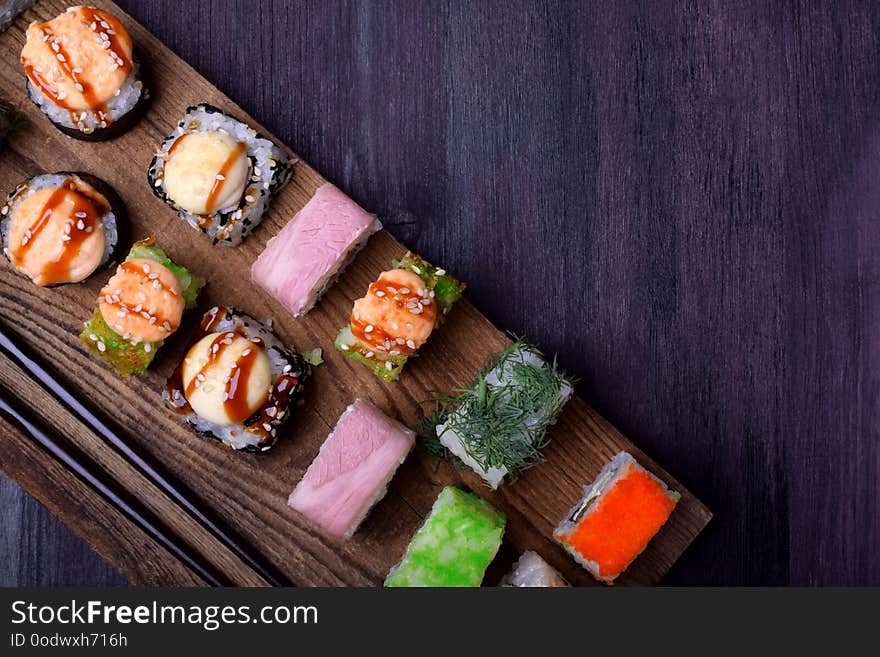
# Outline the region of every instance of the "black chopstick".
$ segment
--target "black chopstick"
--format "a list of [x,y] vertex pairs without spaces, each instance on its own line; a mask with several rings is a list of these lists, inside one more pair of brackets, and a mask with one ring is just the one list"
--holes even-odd
[[95,492],[174,555],[206,582],[213,586],[224,586],[232,583],[218,573],[212,565],[182,543],[153,516],[143,505],[132,498],[124,489],[120,487],[86,456],[75,448],[63,445],[55,433],[47,428],[44,422],[36,418],[30,411],[16,409],[6,398],[6,390],[0,387],[0,415],[21,428],[41,447],[60,463],[75,474]]
[[244,562],[272,586],[291,586],[290,582],[275,567],[229,530],[225,528],[197,503],[197,497],[181,483],[159,471],[159,465],[153,465],[126,442],[123,431],[114,431],[109,420],[102,419],[99,413],[71,393],[63,384],[59,378],[30,353],[23,341],[12,339],[13,332],[0,321],[0,352],[14,362],[67,409],[101,436],[138,471],[173,499],[195,520],[207,531]]

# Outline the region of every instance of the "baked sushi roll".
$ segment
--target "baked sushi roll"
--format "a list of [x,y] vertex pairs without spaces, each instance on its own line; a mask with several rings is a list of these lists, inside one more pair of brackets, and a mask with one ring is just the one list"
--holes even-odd
[[185,310],[195,307],[198,294],[205,281],[170,260],[161,249],[155,246],[153,237],[136,243],[99,294],[98,307],[86,324],[79,338],[91,351],[124,375],[141,374],[146,370],[163,344],[178,328]]
[[39,286],[50,286],[83,281],[112,261],[120,241],[120,233],[125,223],[125,211],[120,199],[110,186],[99,179],[84,173],[64,172],[38,175],[18,185],[0,209],[0,230],[4,252],[12,268]]
[[481,585],[485,572],[501,545],[506,520],[505,515],[477,496],[454,487],[446,487],[440,493],[429,514],[411,541],[401,562],[391,570],[385,581],[385,587],[477,587]]
[[414,432],[387,416],[369,402],[358,399],[342,414],[333,430],[322,445],[318,454],[289,498],[288,504],[331,535],[340,538],[350,538],[370,511],[386,494],[388,484],[413,447],[415,440]]
[[521,556],[507,575],[502,579],[501,586],[508,587],[538,588],[551,587],[567,587],[568,584],[555,568],[551,566],[534,551],[526,551]]
[[149,167],[148,178],[153,192],[178,212],[179,216],[194,228],[207,234],[214,244],[236,246],[259,225],[272,199],[289,180],[293,165],[282,149],[247,125],[207,103],[189,107],[172,133],[164,140]]
[[271,329],[271,321],[262,322],[230,307],[214,307],[203,316],[200,327],[183,360],[167,382],[163,397],[165,404],[197,432],[221,441],[233,449],[251,452],[266,452],[276,443],[279,430],[291,417],[294,404],[299,400],[310,373],[310,367],[299,354],[289,351]]
[[349,357],[364,364],[386,381],[395,381],[409,358],[424,344],[450,311],[453,305],[461,296],[466,286],[447,274],[445,270],[435,267],[409,251],[401,260],[392,263],[393,268],[380,274],[377,280],[370,285],[365,296],[355,302],[348,325],[341,330],[336,339],[335,346]]
[[640,466],[629,453],[620,452],[604,467],[592,484],[586,487],[584,497],[554,531],[554,537],[573,557],[599,581],[610,584],[633,562],[668,519],[680,498],[680,494],[671,490],[658,478]]
[[437,409],[422,426],[426,428],[427,438],[440,449],[429,449],[432,453],[452,456],[478,474],[492,489],[496,489],[506,477],[516,479],[523,471],[543,461],[542,450],[547,443],[547,431],[573,392],[571,380],[557,368],[555,361],[549,363],[537,347],[519,339],[501,353],[493,357],[472,383],[457,396],[440,400]]
[[87,6],[74,6],[47,22],[34,22],[27,28],[25,44],[20,57],[27,79],[27,89],[30,99],[59,130],[74,138],[89,141],[101,141],[119,136],[133,126],[145,108],[149,94],[140,77],[140,68],[135,56],[132,39],[119,20],[107,11]]
[[296,318],[308,312],[345,267],[366,244],[370,236],[383,227],[377,218],[364,210],[332,184],[320,186],[309,201],[266,246],[251,268],[252,280],[268,292]]

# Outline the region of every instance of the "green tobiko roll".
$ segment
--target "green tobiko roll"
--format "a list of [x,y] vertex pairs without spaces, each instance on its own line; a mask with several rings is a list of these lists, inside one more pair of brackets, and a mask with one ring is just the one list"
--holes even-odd
[[477,496],[454,487],[445,487],[437,498],[430,513],[413,538],[402,561],[391,570],[385,582],[386,587],[479,587],[486,570],[500,547],[506,519],[505,515]]

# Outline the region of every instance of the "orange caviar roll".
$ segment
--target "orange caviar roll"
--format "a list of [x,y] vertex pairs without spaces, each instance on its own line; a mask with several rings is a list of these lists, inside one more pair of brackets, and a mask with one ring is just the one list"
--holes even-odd
[[555,530],[554,537],[566,550],[598,580],[610,584],[633,562],[667,520],[680,498],[680,494],[671,490],[659,479],[639,465],[628,452],[620,452],[602,470],[592,484],[585,488],[585,495]]

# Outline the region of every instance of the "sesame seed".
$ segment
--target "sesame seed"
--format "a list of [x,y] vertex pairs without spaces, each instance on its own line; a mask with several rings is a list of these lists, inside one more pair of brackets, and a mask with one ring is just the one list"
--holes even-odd
[[388,354],[392,356],[396,356],[400,355],[401,352],[399,350],[395,349],[396,350],[391,350]]
[[81,218],[79,219],[76,224],[76,225],[79,230],[83,230],[85,227],[85,225]]
[[271,425],[268,423],[263,423],[262,427],[267,431],[271,431],[272,429]]
[[58,60],[63,63],[64,62],[66,62],[66,59],[64,55],[60,53],[59,53],[56,55]]
[[225,180],[225,176],[221,174],[218,174],[214,177],[219,181],[223,181]]
[[68,235],[70,234],[72,228],[72,224],[68,223],[67,223],[64,228],[64,233]]
[[400,337],[399,337],[395,339],[396,344],[402,345],[406,343],[405,342],[404,338]]
[[249,354],[253,351],[249,348],[246,349],[242,351],[242,356],[245,357],[249,355]]
[[105,352],[106,348],[106,345],[101,341],[100,340],[97,344],[97,349],[98,347],[99,352]]
[[158,275],[160,274],[155,272],[148,275],[148,280],[156,280],[158,279],[160,275]]
[[78,90],[76,91],[83,92],[84,90],[84,88],[82,84],[78,82],[77,81],[74,85],[74,87]]
[[413,340],[410,339],[406,341],[406,343],[407,347],[414,350],[416,348]]
[[394,331],[395,329],[395,331],[399,330],[399,324],[395,322],[392,322],[391,326]]
[[412,266],[412,270],[416,275],[421,274],[421,269],[418,267],[414,265]]
[[275,406],[267,408],[266,411],[266,415],[270,417],[275,417],[277,410]]
[[146,353],[150,353],[152,349],[152,345],[150,343],[146,343],[144,346],[144,350]]
[[446,273],[447,272],[443,269],[436,269],[435,271],[435,275],[438,276],[444,276]]
[[429,298],[422,300],[421,303],[423,306],[427,306],[431,305],[431,299]]
[[386,369],[390,371],[393,369],[393,366],[391,362],[389,361],[388,360],[385,364]]
[[365,355],[366,358],[371,358],[375,355],[373,351],[368,351]]
[[286,364],[283,369],[283,373],[288,373],[291,371],[292,367],[290,364]]
[[97,339],[98,339],[96,335],[92,333],[93,334],[89,334],[89,339],[93,341],[97,341]]
[[369,333],[373,331],[374,329],[373,325],[369,324],[365,327],[365,333]]
[[62,241],[66,242],[71,240],[71,236],[68,234],[66,234],[61,237]]
[[255,200],[254,196],[250,195],[246,195],[245,198],[246,203],[247,203],[251,204],[255,202]]
[[341,348],[343,351],[347,351],[349,350],[349,346],[346,344],[340,344]]
[[385,292],[380,290],[378,290],[377,292],[376,290],[375,296],[379,297],[380,298],[385,296]]
[[287,379],[283,379],[279,385],[278,384],[277,389],[279,392],[283,392],[287,387],[287,383],[288,383]]
[[206,377],[202,372],[198,373],[196,378],[200,381],[204,382],[206,379]]

